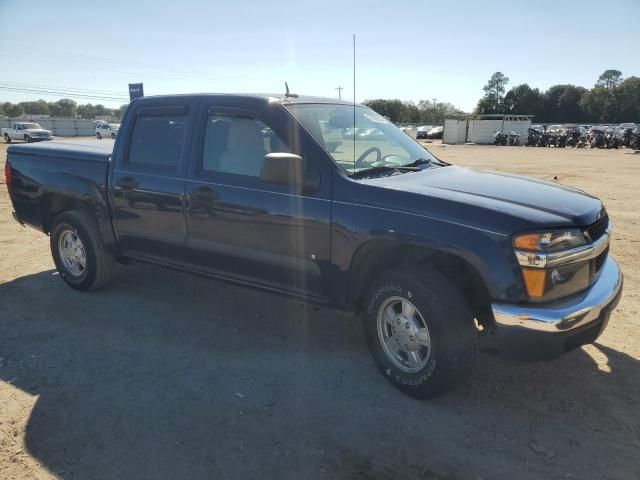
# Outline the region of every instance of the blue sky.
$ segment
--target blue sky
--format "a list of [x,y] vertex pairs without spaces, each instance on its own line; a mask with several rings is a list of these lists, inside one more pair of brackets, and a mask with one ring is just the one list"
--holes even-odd
[[[561,82],[591,87],[604,69],[617,68],[625,76],[640,75],[640,0],[526,1],[495,2],[479,1],[290,1],[132,1],[78,1],[0,0],[0,86],[32,84],[35,91],[53,87],[110,97],[127,96],[127,82],[144,82],[146,94],[201,92],[283,92],[286,79],[294,92],[337,98],[336,86],[344,86],[343,97],[352,99],[352,33],[357,34],[357,101],[370,98],[433,99],[448,101],[465,110],[472,110],[482,93],[482,87],[493,72],[500,70],[511,79],[510,86],[523,83],[543,89]],[[61,96],[14,92],[0,89],[0,101],[55,100]],[[122,101],[104,101],[76,97],[76,101],[118,106]]]

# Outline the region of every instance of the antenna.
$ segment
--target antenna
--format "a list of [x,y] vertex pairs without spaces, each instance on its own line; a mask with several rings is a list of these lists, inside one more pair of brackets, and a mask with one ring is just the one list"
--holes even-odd
[[353,169],[355,174],[356,164],[356,142],[357,138],[356,131],[356,36],[354,32],[353,37],[353,157],[354,165]]
[[297,98],[298,96],[298,94],[290,92],[290,90],[287,82],[285,80],[285,89],[286,87],[285,97]]

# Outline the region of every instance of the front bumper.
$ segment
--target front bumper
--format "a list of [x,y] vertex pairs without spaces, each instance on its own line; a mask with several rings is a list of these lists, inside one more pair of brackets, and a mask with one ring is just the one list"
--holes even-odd
[[606,327],[611,313],[617,305],[622,294],[623,276],[616,262],[610,256],[606,261],[598,280],[587,290],[576,295],[544,305],[491,304],[495,320],[495,327],[486,338],[487,345],[497,350],[501,354],[508,357],[530,360],[546,360],[555,358],[566,352],[582,345],[594,342]]

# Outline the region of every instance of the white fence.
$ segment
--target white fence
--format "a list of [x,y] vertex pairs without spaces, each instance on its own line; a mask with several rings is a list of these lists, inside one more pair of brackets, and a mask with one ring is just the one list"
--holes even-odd
[[443,139],[443,143],[450,144],[461,144],[466,142],[467,134],[467,120],[446,119],[444,124]]
[[469,142],[479,144],[492,144],[494,141],[494,135],[496,131],[507,133],[515,132],[520,135],[519,144],[525,144],[528,134],[528,130],[531,125],[531,116],[527,115],[483,115],[469,120],[463,119],[446,119],[443,136],[443,143],[455,144]]
[[56,119],[52,118],[48,119],[31,120],[20,118],[10,119],[0,118],[0,128],[10,128],[14,122],[30,122],[37,123],[45,129],[50,130],[54,136],[91,136],[95,135],[95,124],[93,120],[73,119]]

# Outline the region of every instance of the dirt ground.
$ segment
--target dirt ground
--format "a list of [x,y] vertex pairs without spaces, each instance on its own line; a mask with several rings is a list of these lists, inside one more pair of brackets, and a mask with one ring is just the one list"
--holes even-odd
[[[409,479],[640,479],[640,196],[640,156],[617,151],[564,150],[482,146],[445,146],[435,143],[429,147],[439,157],[456,164],[527,174],[568,184],[596,194],[604,200],[614,224],[612,253],[626,274],[624,296],[599,342],[547,363],[514,363],[481,353],[472,377],[451,394],[431,401],[416,401],[396,391],[379,375],[368,355],[358,320],[279,297],[210,280],[146,267],[126,267],[111,288],[85,295],[67,288],[54,272],[46,237],[13,222],[6,187],[0,186],[0,478],[143,479],[255,478],[294,479]],[[0,167],[4,167],[5,145],[0,146]]]

